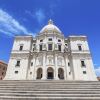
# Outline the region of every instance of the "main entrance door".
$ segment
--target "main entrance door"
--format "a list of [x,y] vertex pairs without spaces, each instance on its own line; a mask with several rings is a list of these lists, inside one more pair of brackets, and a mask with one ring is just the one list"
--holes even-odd
[[50,66],[47,70],[47,79],[53,79],[54,77],[54,73],[52,68]]

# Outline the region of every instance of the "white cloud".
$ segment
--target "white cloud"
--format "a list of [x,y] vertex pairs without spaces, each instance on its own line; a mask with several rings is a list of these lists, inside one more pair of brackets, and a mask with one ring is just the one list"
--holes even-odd
[[54,0],[56,1],[52,0],[51,4],[49,6],[50,12],[49,16],[50,14],[50,17],[54,16],[55,12],[59,9],[57,8],[60,8],[61,4],[60,6],[62,0]]
[[10,15],[6,12],[1,9],[0,10],[0,33],[6,34],[11,36],[16,35],[24,34],[28,34],[28,33],[27,29],[23,26],[16,20]]
[[100,76],[100,67],[96,68],[95,67],[95,72],[97,76]]
[[33,16],[34,14],[34,13],[28,10],[27,10],[24,12],[32,17],[35,17]]
[[34,11],[25,10],[27,11],[24,12],[36,20],[39,24],[43,24],[46,17],[44,10],[41,8],[38,9]]
[[36,20],[37,18],[38,23],[40,23],[40,25],[43,21],[44,23],[45,17],[46,17],[44,12],[43,9],[38,9],[37,11],[36,9],[35,16]]
[[51,4],[50,7],[50,15],[53,16],[55,12],[56,7],[57,9],[57,4]]

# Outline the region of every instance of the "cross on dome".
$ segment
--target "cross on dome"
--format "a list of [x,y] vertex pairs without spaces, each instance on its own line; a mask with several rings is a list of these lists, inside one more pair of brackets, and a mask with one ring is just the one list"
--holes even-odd
[[53,24],[53,21],[50,19],[48,22],[48,24]]

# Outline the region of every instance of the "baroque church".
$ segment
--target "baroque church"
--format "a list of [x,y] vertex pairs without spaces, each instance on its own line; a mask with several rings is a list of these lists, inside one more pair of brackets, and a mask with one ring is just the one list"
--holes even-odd
[[85,36],[74,36],[64,37],[64,35],[59,28],[55,25],[54,24],[52,20],[49,20],[47,25],[45,25],[35,37],[30,36],[32,35],[26,36],[16,36],[14,42],[12,49],[11,54],[8,65],[6,76],[4,80],[65,80],[92,81],[96,81],[97,79],[95,73],[92,59],[88,44],[87,37]]

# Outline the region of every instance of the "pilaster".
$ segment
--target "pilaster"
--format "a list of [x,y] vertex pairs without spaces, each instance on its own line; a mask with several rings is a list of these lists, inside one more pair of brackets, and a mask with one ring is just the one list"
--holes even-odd
[[58,76],[58,72],[57,59],[57,54],[55,54],[55,69],[54,78],[55,80],[59,80]]
[[43,75],[42,80],[46,80],[47,79],[47,75],[46,72],[47,74],[46,69],[46,53],[44,53],[43,56]]
[[65,59],[65,80],[69,80],[69,75],[68,62],[68,56],[66,54]]
[[37,73],[36,72],[38,71],[35,70],[36,64],[36,55],[33,55],[33,80],[36,80]]

